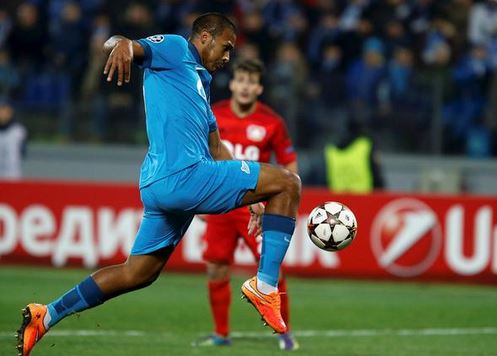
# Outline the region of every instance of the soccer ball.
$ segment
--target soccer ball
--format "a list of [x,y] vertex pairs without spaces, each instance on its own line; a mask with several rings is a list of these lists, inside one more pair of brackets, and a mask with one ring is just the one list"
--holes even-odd
[[357,229],[357,222],[353,213],[348,207],[341,203],[337,202],[325,202],[312,210],[307,219],[307,226],[308,234],[312,242],[318,247],[327,251],[336,251],[341,250],[348,246],[355,238]]

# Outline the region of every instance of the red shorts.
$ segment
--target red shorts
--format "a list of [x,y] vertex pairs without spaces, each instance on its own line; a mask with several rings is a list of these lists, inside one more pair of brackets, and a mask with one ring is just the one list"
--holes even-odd
[[229,264],[233,264],[234,254],[240,238],[242,238],[247,246],[251,251],[257,261],[260,259],[260,239],[253,235],[249,236],[247,226],[250,219],[250,214],[247,207],[242,207],[221,215],[210,215],[206,216],[207,228],[203,238],[206,245],[203,255],[204,260],[211,262],[216,262]]

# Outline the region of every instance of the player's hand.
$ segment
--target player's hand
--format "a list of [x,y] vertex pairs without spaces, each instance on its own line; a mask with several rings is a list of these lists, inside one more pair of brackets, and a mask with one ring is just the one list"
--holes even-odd
[[262,230],[261,218],[265,208],[263,204],[261,203],[256,203],[248,206],[251,216],[247,227],[248,229],[248,234],[257,236],[261,234]]
[[120,86],[123,84],[123,81],[127,83],[130,81],[131,69],[133,58],[133,43],[130,39],[122,38],[116,44],[113,49],[110,53],[105,66],[104,71],[104,75],[107,75],[107,81],[110,82],[112,81],[115,73],[117,70],[117,85]]

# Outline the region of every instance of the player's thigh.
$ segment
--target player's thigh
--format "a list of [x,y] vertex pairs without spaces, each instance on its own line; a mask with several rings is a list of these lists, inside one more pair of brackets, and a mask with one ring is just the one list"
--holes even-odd
[[204,160],[186,170],[176,177],[176,181],[174,185],[174,189],[170,189],[163,191],[158,189],[156,192],[162,207],[166,210],[179,210],[199,214],[205,213],[217,214],[227,212],[240,205],[243,198],[246,192],[256,189],[259,175],[260,164],[256,162],[242,161],[214,161]]
[[203,260],[214,263],[232,264],[235,249],[237,245],[238,235],[237,228],[228,215],[224,214],[219,215],[211,215],[207,217],[207,227],[204,236],[205,249],[203,253]]
[[284,168],[270,164],[264,163],[260,163],[260,169],[258,182],[255,190],[247,191],[242,200],[242,205],[246,205],[267,200],[271,197],[287,190],[292,191],[300,191],[300,180],[297,175]]
[[154,198],[149,189],[143,188],[141,191],[141,196],[144,207],[144,212],[136,238],[131,251],[131,255],[145,255],[153,253],[169,246],[175,247],[180,241],[193,219],[194,214],[186,212],[166,212],[157,206]]

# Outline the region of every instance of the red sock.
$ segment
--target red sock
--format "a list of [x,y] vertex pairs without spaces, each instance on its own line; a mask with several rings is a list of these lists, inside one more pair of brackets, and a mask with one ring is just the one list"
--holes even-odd
[[286,280],[284,276],[281,276],[279,280],[278,287],[279,293],[280,291],[281,305],[281,313],[282,317],[286,324],[288,328],[289,329],[290,329],[289,318],[289,301],[287,291],[287,287]]
[[231,289],[229,280],[223,280],[219,281],[208,281],[209,299],[214,322],[215,324],[215,331],[217,335],[226,337],[229,333],[229,311],[231,300]]

